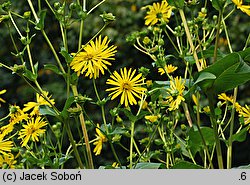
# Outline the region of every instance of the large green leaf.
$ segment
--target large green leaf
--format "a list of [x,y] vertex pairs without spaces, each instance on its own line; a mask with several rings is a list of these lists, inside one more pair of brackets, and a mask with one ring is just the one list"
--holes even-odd
[[162,164],[163,163],[138,163],[135,168],[136,169],[159,169]]
[[248,49],[243,52],[233,53],[232,53],[226,56],[219,60],[215,63],[207,68],[203,70],[197,75],[196,80],[194,84],[200,86],[205,92],[209,89],[213,89],[215,93],[219,93],[224,92],[228,90],[230,90],[238,86],[239,85],[243,84],[250,80],[250,66],[243,60],[250,54],[250,50]]
[[[188,145],[193,155],[194,155],[199,151],[203,150],[204,148],[203,142],[200,134],[198,130],[193,128],[191,128],[188,133],[189,138],[188,143]],[[202,127],[201,130],[201,132],[203,136],[207,146],[213,146],[213,145],[215,142],[214,132],[212,128],[206,127]]]
[[187,161],[180,161],[176,163],[172,168],[173,169],[203,169],[203,167],[192,163]]

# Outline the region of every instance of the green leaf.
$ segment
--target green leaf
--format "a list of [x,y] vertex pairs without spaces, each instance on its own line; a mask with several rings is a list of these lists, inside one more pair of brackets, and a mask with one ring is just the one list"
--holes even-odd
[[184,7],[184,0],[168,0],[168,4],[171,6],[173,6],[179,9],[183,9]]
[[123,134],[128,131],[127,129],[120,127],[116,127],[115,130],[114,130],[108,134],[110,135]]
[[212,0],[212,6],[218,11],[222,10],[226,1],[224,0]]
[[124,114],[128,117],[130,121],[135,122],[137,119],[137,117],[132,114],[131,111],[125,108],[122,108],[121,111],[125,113]]
[[136,164],[135,169],[159,169],[162,164],[163,163],[137,163],[137,166]]
[[46,14],[46,10],[43,10],[39,12],[39,22],[36,24],[35,29],[39,30],[43,30],[44,29],[44,25]]
[[64,47],[61,47],[61,49],[60,53],[65,59],[68,64],[72,62],[71,61],[73,60],[73,57],[68,53]]
[[235,141],[242,142],[246,140],[248,129],[247,131],[248,127],[243,128],[240,132],[239,132],[235,134],[232,135],[232,141],[234,142]]
[[216,94],[217,93],[225,92],[245,83],[250,80],[250,66],[246,63],[243,61],[242,57],[245,58],[250,52],[249,48],[247,51],[236,53],[232,53],[222,58],[212,65],[198,73],[198,77],[196,80],[195,84],[199,85],[203,90],[205,92],[210,88],[214,90]]
[[60,114],[60,115],[63,119],[67,119],[69,115],[68,111],[67,111],[75,100],[75,98],[73,97],[69,97],[66,101],[63,109]]
[[197,84],[201,86],[201,88],[206,89],[211,87],[213,83],[213,82],[216,78],[217,77],[213,74],[209,72],[205,72],[201,73],[195,82],[194,85],[198,85]]
[[[194,155],[199,151],[203,150],[204,148],[204,147],[201,136],[198,130],[193,128],[191,128],[188,133],[189,138],[188,143],[188,145],[193,155]],[[212,128],[206,127],[202,127],[201,130],[201,132],[203,136],[207,146],[213,146],[213,145],[215,142],[214,132]]]
[[39,113],[43,115],[57,116],[57,113],[53,110],[55,109],[53,109],[47,105],[43,105],[39,106]]
[[[199,59],[203,59],[202,58],[204,59],[209,58],[214,56],[214,50],[215,46],[210,46],[209,48],[198,53],[197,54]],[[219,60],[224,57],[225,57],[225,54],[222,53],[221,50],[218,49],[217,52],[217,59]]]
[[196,165],[190,162],[186,161],[180,161],[176,163],[172,168],[173,169],[203,169],[203,167],[198,165]]
[[248,165],[240,166],[233,169],[250,169],[250,164]]
[[30,70],[26,69],[25,70],[24,74],[23,72],[23,76],[24,76],[29,79],[29,80],[34,82],[34,80],[35,82],[37,78],[37,74],[33,74]]
[[61,71],[60,71],[56,65],[52,64],[45,64],[44,67],[45,70],[50,70],[59,75],[62,75]]

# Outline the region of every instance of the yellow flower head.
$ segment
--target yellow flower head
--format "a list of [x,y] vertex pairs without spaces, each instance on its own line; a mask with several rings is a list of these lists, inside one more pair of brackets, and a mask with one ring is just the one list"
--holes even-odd
[[1,138],[0,136],[0,154],[7,155],[6,151],[7,152],[10,152],[12,147],[13,147],[13,142],[11,141],[4,141],[2,136]]
[[110,99],[112,100],[121,95],[121,97],[120,102],[122,106],[124,103],[126,108],[130,103],[130,105],[137,104],[137,102],[135,98],[136,97],[140,99],[142,94],[144,94],[144,91],[146,91],[146,88],[140,86],[144,85],[143,80],[144,82],[144,78],[142,78],[142,74],[139,74],[134,77],[136,70],[133,70],[133,73],[131,67],[127,72],[126,68],[120,70],[121,75],[116,71],[111,75],[111,79],[108,79],[106,83],[115,86],[115,87],[107,89],[106,91],[114,91],[108,95],[113,97]]
[[218,99],[223,100],[224,100],[224,103],[233,101],[233,97],[231,95],[230,97],[225,94],[227,93],[222,93],[218,95]]
[[241,111],[239,112],[239,116],[243,116],[244,117],[244,121],[245,125],[250,123],[250,109],[248,105],[245,105],[245,107],[242,107]]
[[82,49],[85,50],[78,53],[73,53],[74,57],[70,65],[72,69],[76,72],[79,77],[81,73],[82,74],[85,73],[85,77],[89,77],[91,80],[94,76],[94,79],[98,78],[100,73],[104,74],[104,69],[107,69],[107,65],[111,66],[111,63],[107,60],[115,60],[114,56],[117,51],[116,49],[117,47],[113,45],[109,47],[108,46],[108,45],[110,41],[107,36],[102,40],[101,36],[98,37],[100,38],[96,38],[95,42],[93,41],[89,41],[91,42]]
[[[233,96],[228,96],[224,93],[222,93],[218,95],[218,99],[224,100],[225,101],[221,104],[226,104],[224,103],[231,102],[229,103],[233,104]],[[235,102],[235,108],[237,112],[240,112],[242,107],[241,106],[238,102]]]
[[[1,96],[3,94],[6,93],[6,90],[1,90],[0,93]],[[0,97],[0,102],[1,102],[5,103],[6,101],[1,98]],[[0,105],[1,105],[1,104],[0,103]]]
[[232,0],[233,2],[237,7],[239,9],[243,12],[246,13],[249,17],[250,15],[250,5],[243,5],[243,0]]
[[103,133],[101,132],[99,124],[97,124],[96,133],[97,133],[96,137],[97,141],[96,141],[92,144],[96,145],[96,146],[93,151],[95,154],[96,155],[100,155],[102,148],[102,144],[105,142],[107,142],[107,139]]
[[150,121],[152,123],[156,122],[158,120],[158,116],[152,115],[148,116],[145,116],[145,119]]
[[5,125],[0,127],[0,140],[3,139],[3,138],[14,130],[14,124],[10,124],[12,123]]
[[165,65],[165,68],[164,66],[165,70],[162,68],[160,68],[159,67],[158,72],[162,74],[159,75],[161,75],[165,74],[165,71],[169,74],[175,72],[173,71],[177,70],[177,67],[170,64],[169,65]]
[[37,115],[41,114],[39,112],[39,106],[43,105],[47,105],[51,107],[51,104],[53,104],[54,106],[55,102],[53,98],[52,100],[50,95],[48,98],[48,92],[44,92],[43,94],[45,95],[50,102],[50,104],[42,95],[36,94],[36,102],[29,102],[26,104],[24,104],[25,108],[24,107],[23,112],[26,112],[32,109],[33,109],[31,113],[29,114],[33,116],[33,115]]
[[10,118],[9,123],[14,125],[15,124],[28,119],[28,114],[24,113],[24,111],[19,108],[21,107],[14,105],[12,106],[10,106]]
[[22,146],[26,146],[28,142],[30,139],[31,138],[33,142],[37,142],[39,141],[38,137],[40,136],[38,135],[44,134],[46,130],[41,128],[47,125],[47,122],[42,120],[43,119],[39,116],[35,118],[33,117],[27,121],[27,125],[23,125],[24,128],[20,130],[18,139],[22,139]]
[[170,83],[170,88],[167,89],[169,96],[166,97],[168,104],[169,102],[169,106],[168,110],[170,110],[170,111],[178,109],[182,101],[186,101],[185,100],[183,96],[183,93],[185,88],[184,83],[185,85],[185,81],[183,81],[181,77],[177,77],[173,79],[175,80],[171,80]]
[[171,15],[173,7],[169,6],[169,5],[166,0],[164,0],[160,3],[153,3],[153,5],[149,5],[145,7],[149,9],[145,18],[145,24],[146,26],[150,25],[154,25],[158,23],[161,19],[162,20],[166,22],[169,22],[169,17],[170,19]]
[[17,162],[15,159],[14,155],[10,153],[8,154],[0,155],[0,168],[3,168],[6,163],[8,169],[13,169],[16,167],[14,166]]

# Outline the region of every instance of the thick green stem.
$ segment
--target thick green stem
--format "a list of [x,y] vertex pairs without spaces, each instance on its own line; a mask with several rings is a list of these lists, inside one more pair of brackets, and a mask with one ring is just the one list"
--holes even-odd
[[132,169],[133,167],[133,149],[134,135],[135,121],[132,121],[131,124],[131,134],[130,138],[131,136],[130,141],[130,153],[129,160],[130,164],[129,162],[129,168]]
[[212,161],[212,159],[209,152],[208,147],[207,147],[205,139],[202,132],[201,133],[200,122],[200,114],[199,110],[200,110],[199,98],[199,94],[197,92],[196,96],[197,94],[197,105],[196,103],[197,107],[197,111],[196,109],[197,115],[197,125],[198,131],[201,137],[203,145],[205,149],[210,165],[213,170],[214,167]]
[[193,43],[192,38],[190,33],[189,28],[187,24],[187,23],[183,9],[179,9],[179,11],[184,27],[188,41],[191,49],[193,53],[193,56],[195,60],[198,71],[201,71],[202,69],[199,62],[198,56]]
[[68,121],[66,121],[66,129],[71,145],[72,145],[75,156],[80,168],[83,169],[84,169],[84,166],[81,160],[79,153],[77,149],[76,144],[75,142],[71,131],[70,128]]
[[227,156],[227,169],[230,169],[232,165],[232,147],[233,141],[232,139],[234,126],[235,110],[235,105],[237,97],[238,88],[237,86],[234,90],[233,103],[233,108],[231,113],[230,124],[229,138],[228,141]]
[[212,92],[208,92],[207,94],[209,103],[210,113],[210,121],[212,122],[212,126],[214,131],[215,140],[216,144],[216,151],[218,163],[219,169],[223,169],[224,168],[223,165],[223,160],[222,155],[221,146],[218,133],[218,129],[216,119],[214,107],[214,102],[213,104],[214,100],[213,94]]
[[[83,133],[85,143],[86,147],[86,149],[88,160],[88,166],[90,169],[94,169],[93,161],[92,156],[89,140],[86,126],[84,118],[82,111],[79,116],[80,121]],[[78,95],[77,87],[74,85],[71,86],[73,93],[73,95],[77,97]],[[82,108],[81,107],[78,103],[77,106],[78,108]]]

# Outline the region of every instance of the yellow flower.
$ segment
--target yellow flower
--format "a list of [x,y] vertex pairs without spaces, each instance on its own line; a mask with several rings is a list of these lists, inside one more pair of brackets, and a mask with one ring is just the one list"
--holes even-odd
[[15,124],[28,119],[28,114],[24,113],[24,111],[19,108],[21,107],[14,105],[12,106],[10,106],[10,118],[9,123],[14,125]]
[[164,66],[165,70],[162,68],[160,68],[159,67],[158,72],[162,74],[159,75],[161,75],[165,74],[165,71],[169,74],[175,72],[173,71],[177,70],[177,67],[170,64],[169,65],[165,65],[165,68]]
[[[1,96],[3,94],[6,93],[6,90],[1,90],[0,93]],[[5,103],[6,101],[1,98],[0,97],[0,102],[1,102]]]
[[227,93],[222,93],[218,95],[218,99],[224,100],[224,103],[228,102],[229,100],[229,102],[233,101],[233,99],[231,95],[230,97],[225,94]]
[[[47,105],[51,107],[51,104],[47,101],[46,100],[41,94],[40,96],[37,92],[36,97],[36,102],[29,102],[26,104],[24,104],[25,108],[24,107],[23,112],[26,112],[32,109],[33,109],[31,113],[30,114],[30,115],[34,116],[32,115],[37,115],[41,114],[39,112],[39,106],[43,105]],[[55,103],[54,99],[51,99],[51,96],[48,97],[48,92],[44,92],[43,94],[48,98],[46,99],[49,99],[52,104],[54,105]]]
[[237,7],[239,9],[243,12],[246,13],[249,17],[250,15],[250,5],[243,5],[243,0],[232,0],[233,2]]
[[117,51],[116,49],[117,47],[113,45],[109,47],[108,46],[108,45],[110,41],[107,36],[102,40],[101,36],[100,35],[98,39],[97,37],[94,43],[94,41],[90,41],[90,43],[84,47],[83,48],[84,51],[77,53],[73,53],[74,57],[70,65],[71,67],[77,74],[79,76],[85,72],[85,77],[89,76],[90,79],[94,77],[94,79],[98,78],[99,76],[100,70],[103,75],[104,73],[104,69],[107,69],[107,65],[111,66],[111,63],[107,60],[115,60],[114,56]]
[[144,78],[142,78],[142,74],[138,74],[138,75],[134,77],[136,70],[132,71],[131,67],[127,72],[126,68],[120,70],[121,76],[116,70],[110,77],[113,79],[108,79],[106,83],[115,86],[115,87],[107,89],[106,91],[114,91],[108,95],[113,97],[110,99],[112,100],[121,95],[121,99],[120,102],[122,106],[125,102],[125,108],[126,106],[127,108],[130,103],[130,105],[137,104],[137,102],[134,97],[136,97],[140,99],[142,94],[144,94],[144,92],[147,89],[140,86],[145,85],[143,84]]
[[161,19],[162,20],[166,22],[169,22],[169,18],[171,17],[172,9],[174,9],[170,6],[169,5],[166,0],[164,0],[160,3],[153,3],[153,5],[149,5],[145,7],[149,9],[145,18],[145,24],[146,26],[150,25],[154,25],[158,23]]
[[152,115],[150,116],[145,116],[145,119],[150,121],[152,123],[156,122],[158,118],[158,116]]
[[29,119],[27,122],[27,125],[23,125],[24,128],[20,130],[18,139],[22,139],[22,146],[26,146],[28,142],[30,139],[31,138],[33,142],[37,142],[39,141],[38,137],[40,136],[38,135],[44,134],[46,130],[41,128],[47,125],[47,122],[42,120],[42,118],[38,116],[39,117]]
[[1,138],[0,136],[0,153],[4,155],[8,154],[5,152],[10,152],[12,147],[13,147],[13,142],[11,141],[4,141],[2,136]]
[[96,146],[93,151],[95,154],[96,155],[100,155],[102,148],[102,144],[105,142],[107,142],[107,139],[103,133],[101,132],[99,124],[97,124],[96,133],[97,133],[96,137],[97,141],[96,141],[92,144],[96,145]]
[[205,106],[203,109],[205,113],[208,113],[206,114],[210,113],[210,107],[209,106]]
[[0,129],[0,140],[3,139],[3,138],[14,130],[14,124],[8,124],[4,126],[1,126]]
[[202,69],[205,69],[207,66],[206,60],[204,59],[199,59],[199,63],[200,63]]
[[169,106],[168,110],[170,110],[170,111],[178,109],[182,101],[186,101],[185,100],[183,96],[183,92],[185,88],[184,84],[186,83],[183,81],[182,81],[181,77],[176,77],[175,79],[170,81],[170,88],[167,89],[169,96],[166,97],[168,104],[169,102]]
[[243,116],[244,117],[244,121],[245,125],[250,123],[250,109],[247,104],[246,106],[245,104],[245,107],[242,107],[241,111],[239,112],[239,116]]
[[[218,99],[224,100],[225,101],[221,104],[224,104],[228,102],[231,102],[229,103],[233,104],[233,96],[231,95],[232,96],[228,96],[224,93],[222,93],[218,95]],[[242,107],[241,106],[238,102],[235,102],[235,108],[237,112],[240,112]]]
[[10,153],[8,154],[0,155],[0,168],[3,168],[6,163],[8,169],[13,169],[16,167],[14,166],[17,162],[15,159],[14,155]]

